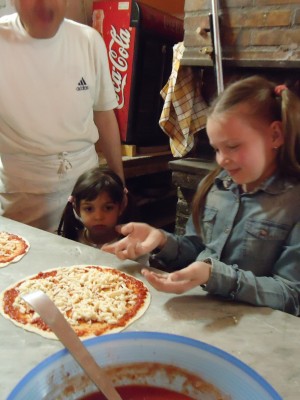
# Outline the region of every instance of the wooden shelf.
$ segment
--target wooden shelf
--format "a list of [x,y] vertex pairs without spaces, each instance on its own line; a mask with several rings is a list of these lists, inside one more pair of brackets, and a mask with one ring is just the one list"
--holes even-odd
[[[126,180],[131,178],[149,175],[161,172],[168,171],[169,169],[168,165],[169,161],[175,160],[170,151],[166,151],[164,152],[147,154],[139,155],[133,157],[125,156],[122,157],[125,177]],[[99,154],[99,160],[100,166],[104,167],[107,165],[106,161],[103,156],[104,155]]]

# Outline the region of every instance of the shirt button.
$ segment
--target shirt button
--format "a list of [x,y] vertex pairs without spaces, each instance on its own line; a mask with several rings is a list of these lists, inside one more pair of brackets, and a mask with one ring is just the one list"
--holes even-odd
[[263,229],[260,231],[260,236],[264,237],[268,236],[268,231]]

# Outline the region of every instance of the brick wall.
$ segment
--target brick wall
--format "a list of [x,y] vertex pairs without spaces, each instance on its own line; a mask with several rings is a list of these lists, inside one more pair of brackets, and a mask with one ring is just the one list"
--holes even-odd
[[[281,66],[300,66],[300,0],[219,0],[220,32],[223,59],[229,63],[233,61],[238,65],[255,66],[273,65],[278,67],[278,61]],[[184,42],[185,46],[184,63],[191,65],[211,65],[211,56],[205,53],[212,47],[211,33],[206,31],[209,27],[209,14],[211,10],[211,0],[185,0],[185,16],[184,23],[185,31]]]

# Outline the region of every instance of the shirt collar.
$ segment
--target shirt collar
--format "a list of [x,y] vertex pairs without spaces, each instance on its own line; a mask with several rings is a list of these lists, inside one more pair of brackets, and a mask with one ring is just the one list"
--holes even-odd
[[[284,178],[275,173],[275,174],[270,177],[266,180],[259,186],[253,191],[246,194],[253,194],[259,191],[263,191],[270,194],[276,194],[283,193],[291,189],[298,181],[294,178]],[[236,193],[240,186],[236,184],[224,169],[215,179],[215,183],[218,189],[223,190],[229,190]]]
[[63,31],[65,23],[65,19],[63,20],[56,33],[53,37],[47,38],[34,38],[28,34],[28,33],[22,23],[20,17],[18,13],[14,13],[14,23],[18,33],[23,39],[36,44],[40,44],[41,46],[45,46],[45,44],[51,43],[57,41],[62,33],[61,32]]

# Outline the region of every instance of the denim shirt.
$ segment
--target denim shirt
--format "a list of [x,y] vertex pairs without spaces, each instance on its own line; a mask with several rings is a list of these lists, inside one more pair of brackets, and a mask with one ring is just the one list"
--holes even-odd
[[291,178],[285,179],[273,176],[266,181],[257,189],[250,193],[242,193],[238,185],[233,182],[224,170],[216,179],[206,199],[206,204],[201,222],[202,238],[198,236],[190,216],[184,236],[178,236],[167,233],[167,242],[163,249],[153,257],[163,265],[163,269],[170,272],[187,266],[194,261],[210,258],[212,265],[211,277],[203,289],[208,292],[259,306],[266,306],[296,315],[300,315],[300,182]]

